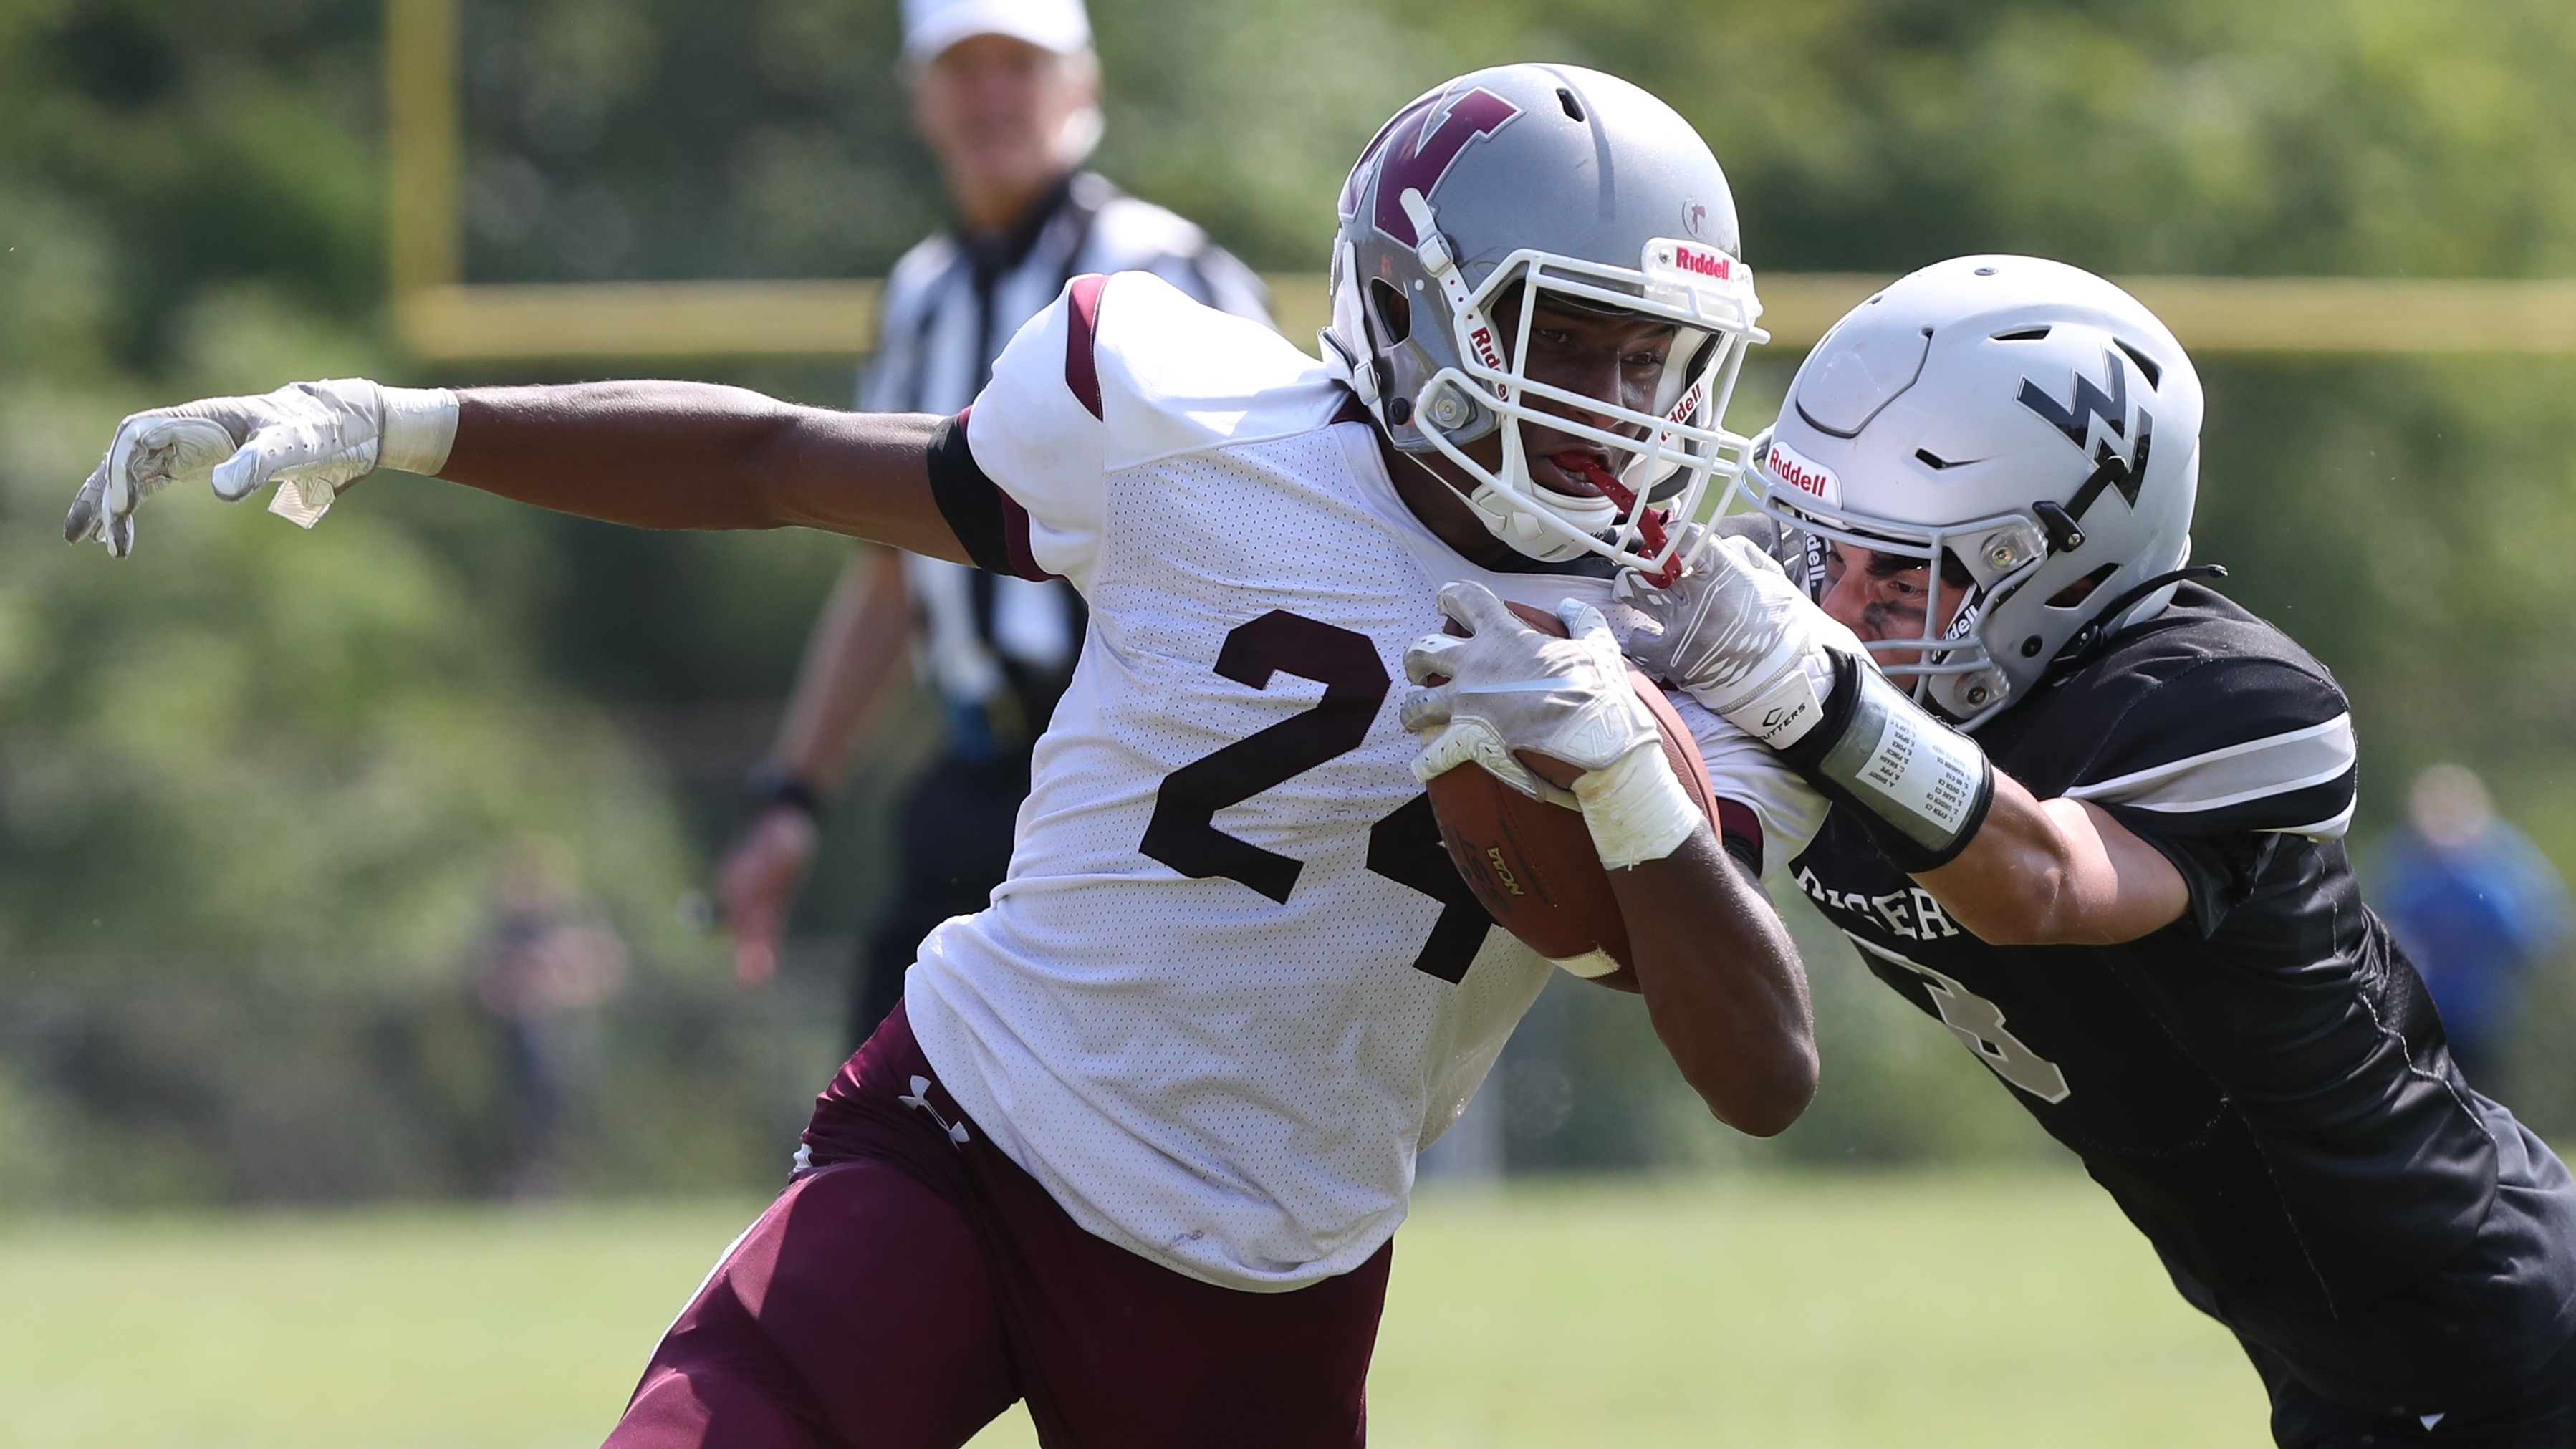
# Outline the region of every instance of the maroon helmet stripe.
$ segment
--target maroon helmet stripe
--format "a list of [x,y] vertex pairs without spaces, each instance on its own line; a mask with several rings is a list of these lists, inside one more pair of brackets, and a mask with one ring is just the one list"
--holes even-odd
[[1720,797],[1715,800],[1717,818],[1721,835],[1730,841],[1739,841],[1749,846],[1752,860],[1763,860],[1763,831],[1758,814],[1748,806],[1733,799]]
[[[1389,127],[1375,195],[1374,224],[1382,232],[1410,247],[1420,243],[1414,224],[1400,204],[1404,190],[1419,190],[1427,200],[1468,143],[1479,136],[1491,136],[1522,113],[1517,106],[1482,86],[1448,102],[1445,108],[1425,107],[1411,113],[1410,131]],[[1437,125],[1425,133],[1436,116]]]
[[[1069,388],[1095,418],[1105,420],[1095,352],[1098,305],[1108,277],[1097,273],[1075,278],[1068,287],[1068,329],[1066,377]],[[1024,518],[1021,535],[1025,536]]]

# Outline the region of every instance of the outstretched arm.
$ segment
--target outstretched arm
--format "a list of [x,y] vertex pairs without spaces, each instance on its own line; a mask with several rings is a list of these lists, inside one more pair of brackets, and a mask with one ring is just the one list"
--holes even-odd
[[455,442],[439,477],[521,501],[601,520],[649,528],[736,529],[798,525],[865,538],[952,561],[969,562],[931,497],[928,450],[942,419],[926,415],[847,413],[786,404],[744,389],[698,383],[650,381],[468,390],[460,394]]
[[862,537],[956,561],[967,559],[931,494],[929,454],[944,420],[929,416],[852,414],[793,406],[742,389],[681,382],[635,382],[470,390],[464,393],[383,388],[360,378],[292,385],[262,396],[215,398],[127,417],[66,517],[66,537],[100,539],[121,556],[133,547],[135,509],[171,483],[204,482],[228,502],[247,498],[272,481],[282,485],[272,509],[310,527],[345,488],[382,466],[427,473],[539,506],[639,527],[727,529],[802,525]]

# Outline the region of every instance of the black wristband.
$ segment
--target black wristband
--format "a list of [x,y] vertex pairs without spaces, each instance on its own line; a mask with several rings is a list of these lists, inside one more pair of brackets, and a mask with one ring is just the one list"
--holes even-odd
[[1849,655],[1828,650],[1835,664],[1834,683],[1823,701],[1817,722],[1795,741],[1776,750],[1783,760],[1812,781],[1827,752],[1848,732],[1859,698],[1861,665]]
[[[1846,655],[1836,654],[1836,680],[1817,725],[1779,754],[1823,795],[1848,812],[1891,863],[1908,874],[1918,874],[1954,860],[1974,838],[1992,804],[1993,767],[1969,738],[1943,724],[1879,674]],[[1886,788],[1893,783],[1923,803],[1913,809]],[[1908,775],[1927,770],[1933,777],[1929,787]],[[1868,740],[1852,738],[1865,728]]]
[[754,767],[745,779],[745,798],[755,811],[777,806],[793,807],[811,818],[820,818],[823,805],[822,798],[810,781],[784,763],[771,760]]

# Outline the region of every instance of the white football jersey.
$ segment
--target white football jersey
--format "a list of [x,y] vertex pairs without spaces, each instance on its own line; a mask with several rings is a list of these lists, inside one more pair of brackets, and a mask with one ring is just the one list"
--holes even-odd
[[[1438,540],[1398,499],[1367,424],[1334,421],[1350,395],[1321,365],[1263,327],[1199,305],[1150,274],[1079,278],[1011,342],[936,477],[943,508],[980,559],[1073,581],[1090,603],[1088,632],[1072,683],[1037,749],[1009,876],[982,914],[949,920],[925,939],[905,993],[919,1042],[959,1104],[1087,1230],[1186,1275],[1239,1290],[1286,1291],[1358,1266],[1402,1220],[1417,1152],[1454,1121],[1553,968],[1484,917],[1444,854],[1397,715],[1405,648],[1442,625],[1434,594],[1459,578],[1544,608],[1572,595],[1607,602],[1607,579],[1481,570]],[[1766,870],[1799,852],[1821,822],[1824,804],[1769,752],[1684,700],[1719,794],[1750,808]]]

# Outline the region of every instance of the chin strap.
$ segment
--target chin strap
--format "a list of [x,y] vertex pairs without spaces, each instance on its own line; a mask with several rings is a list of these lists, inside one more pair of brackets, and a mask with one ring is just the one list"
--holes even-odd
[[[1587,453],[1570,452],[1557,455],[1550,460],[1561,468],[1581,474],[1607,497],[1623,516],[1632,516],[1647,554],[1661,553],[1668,544],[1669,512],[1651,507],[1636,509],[1637,495],[1617,479],[1598,459]],[[1670,588],[1678,579],[1684,562],[1677,551],[1660,569],[1650,573],[1639,571],[1646,582],[1657,588]]]

